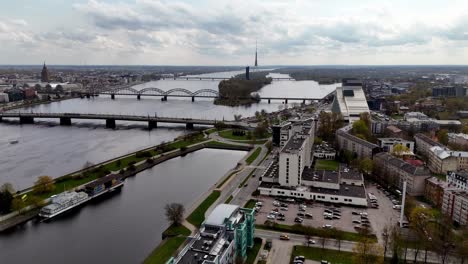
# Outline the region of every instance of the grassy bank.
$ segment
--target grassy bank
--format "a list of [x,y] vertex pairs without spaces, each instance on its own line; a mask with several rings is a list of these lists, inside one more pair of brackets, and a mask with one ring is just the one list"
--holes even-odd
[[231,194],[226,200],[225,203],[228,204],[232,201],[233,197]]
[[246,163],[249,165],[258,157],[261,152],[261,147],[257,147],[253,153],[246,159]]
[[254,238],[254,244],[252,248],[247,250],[247,258],[245,263],[248,264],[252,264],[254,263],[262,244],[262,240],[263,239],[255,237],[257,238]]
[[353,252],[346,252],[342,251],[340,252],[337,250],[323,249],[315,247],[300,246],[296,246],[293,252],[293,258],[296,256],[303,256],[307,259],[317,261],[326,260],[331,263],[336,264],[353,264],[352,260]]
[[[257,224],[255,228],[281,232],[285,232],[290,233],[299,234],[303,235],[308,234],[312,236],[324,237],[333,239],[337,237],[337,232],[339,232],[342,240],[355,241],[359,241],[363,235],[356,233],[349,232],[338,230],[325,229],[321,228],[317,228],[306,226],[296,224],[291,226],[282,224],[274,223],[273,225],[269,225]],[[369,235],[369,238],[376,242],[378,241],[375,235]]]
[[229,175],[221,182],[217,185],[217,188],[221,188],[234,174],[238,172],[239,171],[235,171],[233,172]]
[[237,135],[233,132],[235,131],[230,129],[228,130],[219,131],[218,133],[220,137],[232,140],[250,140],[251,138],[251,136],[249,136],[249,132],[247,131],[242,130],[242,132],[245,134],[241,135]]
[[253,199],[249,199],[246,203],[243,208],[248,208],[253,209],[255,206],[256,201]]
[[89,169],[83,172],[68,175],[56,179],[54,190],[45,193],[37,194],[30,192],[27,194],[30,195],[35,196],[41,199],[45,199],[51,196],[74,188],[92,181],[111,173],[111,171],[118,171],[131,165],[142,161],[154,156],[202,142],[205,140],[202,133],[191,136],[187,136],[182,140],[180,140],[169,143],[159,145],[152,149],[144,151],[140,151],[135,154],[118,159],[101,166]]
[[144,262],[144,264],[165,264],[182,244],[183,244],[186,239],[185,237],[179,236],[177,237],[172,237],[167,239],[163,242],[155,249],[153,251],[147,258]]
[[177,225],[179,226],[171,225],[170,227],[166,229],[163,233],[163,236],[168,237],[179,236],[177,235],[185,236],[189,236],[191,233],[191,231],[183,225]]
[[219,197],[221,193],[220,191],[213,191],[193,212],[187,217],[187,221],[199,228],[205,219],[205,214],[207,210]]

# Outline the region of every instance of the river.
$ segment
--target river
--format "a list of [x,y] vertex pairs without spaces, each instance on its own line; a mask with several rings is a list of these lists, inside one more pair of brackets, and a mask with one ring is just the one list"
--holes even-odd
[[[55,177],[81,169],[88,160],[96,163],[129,153],[148,146],[158,144],[163,141],[167,141],[186,132],[183,126],[159,124],[159,128],[148,132],[144,123],[117,122],[117,130],[111,130],[104,128],[105,121],[79,120],[72,120],[74,126],[68,127],[62,127],[57,124],[57,120],[44,120],[32,125],[19,125],[15,122],[11,123],[0,123],[0,147],[2,151],[0,162],[0,184],[7,182],[12,183],[16,189],[23,189],[32,185],[36,178],[41,175],[49,175]],[[16,110],[26,112],[42,112],[46,113],[57,112],[98,113],[153,115],[173,117],[201,118],[223,120],[233,120],[234,114],[239,114],[245,117],[254,115],[256,111],[265,110],[269,112],[276,111],[285,107],[280,101],[274,101],[270,104],[262,102],[248,106],[233,107],[214,105],[211,99],[197,98],[195,102],[191,102],[189,98],[181,98],[169,97],[167,102],[162,102],[158,97],[143,97],[138,101],[135,96],[117,96],[115,100],[111,100],[109,96],[101,96],[91,99],[73,99]],[[276,97],[286,96],[303,97],[322,97],[335,89],[336,85],[320,85],[313,81],[274,81],[259,91],[260,95]],[[137,85],[133,87],[138,90],[149,87],[157,87],[163,90],[182,88],[192,91],[208,88],[217,90],[219,81],[205,80],[160,80]],[[203,75],[210,77],[229,77],[239,72],[227,72]],[[270,74],[274,77],[290,77],[283,74]],[[10,140],[19,140],[19,144],[9,144]]]
[[246,152],[221,150],[204,149],[187,155],[167,161],[126,180],[125,185],[120,192],[86,205],[82,208],[48,223],[36,223],[30,222],[9,233],[0,235],[0,257],[1,263],[9,264],[34,262],[39,263],[59,264],[66,263],[140,263],[161,240],[161,233],[168,225],[164,215],[164,207],[167,203],[174,202],[182,203],[188,208],[205,192],[244,156]]

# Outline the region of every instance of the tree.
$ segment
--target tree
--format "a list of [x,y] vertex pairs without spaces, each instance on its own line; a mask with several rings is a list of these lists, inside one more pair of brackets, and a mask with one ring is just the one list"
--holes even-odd
[[13,199],[14,190],[11,184],[9,183],[4,183],[0,188],[0,214],[6,214],[10,212],[11,212]]
[[448,130],[446,129],[441,129],[437,131],[436,135],[438,139],[439,142],[445,145],[449,144],[448,143]]
[[234,120],[236,121],[240,121],[242,117],[242,115],[240,114],[237,115],[236,113],[234,116]]
[[182,223],[185,210],[184,206],[182,204],[176,203],[170,203],[172,204],[167,204],[165,207],[165,214],[168,221],[171,222],[172,225],[176,225],[177,226],[181,224]]
[[354,256],[353,257],[353,263],[360,264],[384,264],[384,259],[383,252],[381,246],[373,242],[370,238],[365,237],[358,242],[353,249]]
[[468,257],[468,228],[466,227],[459,233],[461,233],[457,238],[457,242],[455,248],[456,253],[461,262],[459,263],[464,264],[465,259],[467,259]]
[[397,157],[400,157],[404,155],[404,154],[409,152],[410,150],[409,148],[401,144],[398,144],[393,147],[392,154]]
[[319,121],[317,133],[319,137],[328,142],[334,142],[336,130],[340,128],[344,125],[344,121],[342,116],[341,114],[333,113],[329,113],[322,111],[319,115]]
[[16,211],[20,211],[21,213],[21,210],[26,206],[25,202],[20,198],[18,197],[13,199],[12,204],[11,206],[12,210]]
[[33,190],[34,192],[39,194],[44,193],[50,192],[54,190],[55,189],[54,180],[49,176],[39,176],[37,180],[34,185]]
[[226,128],[226,124],[224,122],[220,121],[219,121],[217,122],[216,122],[214,126],[216,129],[217,130],[219,131],[225,128]]
[[358,120],[354,122],[352,126],[352,134],[356,136],[365,140],[369,140],[371,136],[371,134],[369,130],[369,128],[364,120]]
[[427,246],[431,243],[432,239],[429,233],[428,227],[429,223],[433,220],[433,214],[431,210],[426,208],[420,207],[419,206],[413,208],[410,214],[409,218],[411,222],[416,235],[418,239],[419,243],[416,244],[416,248],[414,250],[414,263],[416,263],[418,254],[422,245],[426,250],[426,257],[427,255]]
[[359,162],[359,170],[365,174],[368,175],[372,173],[373,172],[374,164],[373,160],[370,160],[372,159],[366,157],[366,158],[361,159]]

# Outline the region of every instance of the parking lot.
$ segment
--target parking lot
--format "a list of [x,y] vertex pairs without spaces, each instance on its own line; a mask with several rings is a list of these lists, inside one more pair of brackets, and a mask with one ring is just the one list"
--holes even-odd
[[[355,226],[363,227],[368,226],[372,232],[376,234],[380,239],[384,226],[392,224],[396,224],[399,219],[399,211],[392,208],[394,204],[390,200],[383,192],[383,190],[379,190],[372,184],[367,187],[367,192],[375,195],[378,201],[379,208],[360,208],[340,205],[338,208],[333,205],[326,206],[322,203],[311,203],[305,204],[306,207],[301,211],[299,203],[290,202],[281,202],[275,206],[273,197],[261,197],[257,200],[263,203],[256,217],[256,224],[263,224],[268,220],[281,224],[290,225],[299,224],[294,220],[298,217],[303,219],[302,225],[317,227],[324,227],[324,225],[328,225],[344,231],[353,232],[358,232]],[[336,216],[327,219],[324,215],[326,209],[329,209],[332,216]],[[368,214],[367,218],[361,217],[360,213]],[[305,214],[310,214],[312,218],[306,217]],[[274,218],[272,216],[275,210],[277,211]],[[287,207],[282,207],[281,204],[287,204]],[[298,213],[303,213],[304,215],[299,216]],[[284,221],[282,219],[281,215],[284,215]],[[270,214],[270,220],[268,217]]]
[[[356,208],[345,206],[341,206],[338,208],[334,206],[326,206],[321,203],[313,203],[305,204],[306,207],[301,211],[299,203],[285,203],[288,207],[277,206],[273,205],[274,199],[271,197],[262,197],[258,200],[263,204],[256,217],[256,224],[264,224],[266,220],[274,221],[274,222],[282,224],[291,225],[298,224],[294,221],[298,217],[303,219],[302,225],[317,227],[324,227],[325,225],[349,232],[358,232],[355,228],[362,220],[359,213],[365,213],[369,210],[373,210],[374,209]],[[273,215],[274,210],[278,211],[275,218],[268,218],[268,215]],[[328,217],[328,220],[324,215],[326,209],[332,217]],[[280,214],[284,214],[284,220],[281,220]],[[306,213],[312,216],[312,218],[305,216]],[[358,220],[359,222],[353,223],[353,220]],[[304,215],[297,215],[303,213]],[[355,214],[353,216],[353,210]]]

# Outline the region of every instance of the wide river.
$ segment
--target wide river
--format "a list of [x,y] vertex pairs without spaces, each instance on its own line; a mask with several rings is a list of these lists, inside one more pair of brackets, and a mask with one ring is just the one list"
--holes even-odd
[[[160,241],[162,232],[168,224],[164,216],[163,206],[169,202],[179,202],[188,207],[204,192],[241,159],[245,152],[214,150],[202,150],[183,157],[170,160],[127,180],[121,192],[100,201],[88,205],[67,216],[48,223],[29,223],[6,234],[0,234],[0,263],[27,263],[33,261],[39,263],[140,263]],[[19,125],[17,121],[0,122],[0,185],[9,181],[17,190],[29,187],[40,174],[55,177],[81,169],[86,162],[100,162],[170,140],[187,132],[184,126],[158,124],[158,128],[148,131],[145,123],[117,122],[117,129],[105,129],[104,121],[84,121],[72,120],[73,125],[69,127],[59,126],[56,120],[43,120],[31,125]],[[233,120],[234,113],[249,116],[263,109],[269,112],[286,107],[282,102],[263,102],[249,106],[231,107],[214,105],[211,99],[197,99],[194,103],[188,99],[169,97],[165,103],[158,98],[144,97],[140,100],[130,96],[117,96],[115,101],[104,95],[93,99],[74,99],[15,110],[30,112],[66,112],[132,114]],[[322,97],[334,90],[337,85],[320,85],[312,81],[276,81],[260,90],[260,95],[275,97]],[[134,86],[135,90],[154,86],[163,90],[182,88],[192,91],[203,89],[217,89],[218,81],[161,80]],[[239,72],[204,74],[204,76],[229,77]],[[10,144],[10,140],[18,140],[18,144]],[[272,75],[276,77],[288,77],[283,75]]]
[[139,174],[132,178],[128,178],[121,192],[111,195],[100,200],[86,205],[82,208],[48,223],[39,223],[29,222],[24,226],[6,234],[0,234],[0,263],[10,264],[17,263],[47,263],[51,264],[76,263],[120,263],[125,264],[140,263],[161,240],[161,234],[168,225],[164,215],[164,207],[167,203],[174,202],[183,203],[188,209],[200,195],[208,190],[228,169],[233,168],[236,164],[246,153],[241,151],[234,151],[206,149],[167,161]]
[[[0,185],[8,181],[17,189],[23,189],[32,185],[38,176],[45,175],[56,177],[81,169],[87,162],[97,163],[153,145],[159,144],[163,141],[169,141],[182,134],[186,133],[184,126],[158,124],[160,128],[148,131],[145,123],[117,122],[117,129],[111,130],[105,128],[105,121],[92,121],[72,120],[74,126],[68,127],[59,126],[56,120],[42,120],[33,125],[19,125],[17,121],[0,123],[0,148],[2,152],[0,159]],[[169,97],[165,103],[156,97],[143,97],[138,101],[135,96],[117,96],[115,100],[111,100],[109,96],[100,96],[92,99],[74,99],[40,105],[14,111],[52,113],[56,112],[129,114],[174,117],[201,118],[223,120],[232,120],[235,114],[240,114],[245,117],[254,115],[256,111],[265,110],[269,112],[276,111],[287,106],[280,101],[262,102],[248,106],[233,107],[214,105],[212,99],[197,98],[195,102],[191,102],[189,98]],[[260,95],[275,97],[287,96],[292,97],[323,97],[335,89],[336,85],[320,85],[313,81],[275,81],[270,85],[266,86],[260,91]],[[191,91],[208,88],[217,90],[219,81],[179,80],[160,80],[133,86],[138,90],[149,87],[157,87],[163,90],[167,90],[175,88],[184,88]],[[226,72],[213,75],[219,77],[227,77],[239,72]],[[273,77],[289,77],[288,75],[272,74]],[[19,144],[10,144],[10,140],[18,140]]]

